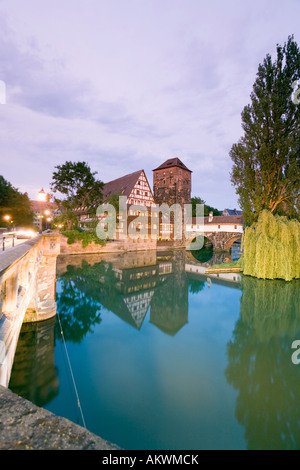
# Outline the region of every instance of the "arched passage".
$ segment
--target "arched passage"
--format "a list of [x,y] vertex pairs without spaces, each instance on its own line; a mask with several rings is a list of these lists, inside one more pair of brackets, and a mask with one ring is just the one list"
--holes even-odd
[[233,243],[242,238],[242,237],[241,233],[240,235],[236,235],[231,238],[226,242],[225,247],[225,251],[228,251],[229,253],[231,246],[232,248]]

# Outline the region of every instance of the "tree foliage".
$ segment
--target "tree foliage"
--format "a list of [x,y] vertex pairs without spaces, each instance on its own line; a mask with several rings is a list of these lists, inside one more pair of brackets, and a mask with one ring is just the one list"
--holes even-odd
[[204,216],[209,216],[209,213],[213,211],[213,215],[218,216],[222,215],[222,212],[221,212],[217,209],[211,206],[206,204],[206,203],[202,198],[198,197],[193,197],[192,199],[191,197],[192,211],[192,216],[195,217],[196,217],[196,205],[199,204],[197,205],[203,204],[204,206]]
[[251,104],[244,107],[242,114],[242,127],[245,133],[238,142],[232,146],[230,153],[233,164],[231,175],[231,180],[239,197],[239,202],[243,212],[244,222],[248,225],[257,220],[259,213],[264,209],[276,213],[294,217],[299,217],[300,199],[299,195],[300,183],[300,107],[292,101],[293,83],[300,78],[300,52],[297,44],[291,35],[283,47],[277,44],[277,56],[274,62],[269,54],[259,66],[256,80],[251,95]]
[[291,345],[295,338],[299,338],[299,322],[300,318],[299,303],[299,279],[288,282],[280,280],[265,280],[244,276],[240,312],[230,341],[227,346],[227,353],[228,363],[225,374],[227,380],[237,391],[235,416],[245,430],[244,434],[247,445],[247,449],[264,450],[270,449],[285,450],[299,449],[300,435],[299,419],[300,407],[300,389],[299,385],[300,368],[294,365],[291,359],[292,352]]
[[55,199],[62,209],[61,220],[67,223],[68,230],[77,225],[79,214],[83,211],[91,216],[95,216],[97,208],[102,200],[102,195],[103,183],[95,178],[96,172],[92,172],[89,166],[86,162],[72,162],[68,161],[61,165],[56,166],[57,171],[53,172],[51,187],[54,193],[60,193],[61,197]]
[[295,219],[287,219],[287,217],[276,215],[274,216],[270,211],[264,210],[260,215],[258,221],[250,227],[246,227],[243,237],[243,247],[244,251],[243,258],[243,274],[265,279],[282,279],[289,281],[295,278],[300,278],[300,222]]
[[17,189],[12,186],[4,177],[0,175],[0,226],[4,227],[8,224],[3,220],[4,215],[9,215],[13,222],[13,226],[32,226],[33,220],[34,215],[31,209],[30,201],[26,193],[22,193]]

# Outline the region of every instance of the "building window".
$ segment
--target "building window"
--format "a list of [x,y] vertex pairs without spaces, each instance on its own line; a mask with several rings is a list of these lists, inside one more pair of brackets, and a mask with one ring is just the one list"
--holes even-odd
[[235,225],[234,228],[237,229],[237,225]]
[[219,224],[218,227],[219,230],[221,228]]

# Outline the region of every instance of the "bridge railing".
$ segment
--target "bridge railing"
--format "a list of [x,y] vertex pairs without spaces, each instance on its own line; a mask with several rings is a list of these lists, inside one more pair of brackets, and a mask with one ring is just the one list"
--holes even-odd
[[16,240],[17,232],[8,232],[0,235],[0,251],[5,251],[6,249],[14,247],[16,243]]

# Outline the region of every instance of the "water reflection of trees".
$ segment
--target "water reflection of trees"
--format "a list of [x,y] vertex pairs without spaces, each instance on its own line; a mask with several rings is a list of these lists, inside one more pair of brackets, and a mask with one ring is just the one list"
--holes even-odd
[[188,288],[190,293],[195,294],[200,293],[198,292],[202,291],[205,286],[205,281],[202,281],[197,279],[189,278],[188,283],[189,281],[189,286]]
[[228,345],[227,351],[229,364],[226,371],[226,380],[238,390],[238,394],[236,406],[236,416],[240,424],[245,425],[245,437],[249,449],[296,449],[300,447],[300,389],[299,385],[300,367],[295,366],[291,360],[291,345],[293,340],[300,337],[300,320],[298,295],[300,284],[297,280],[290,282],[261,280],[248,277],[244,277],[243,284],[243,294],[241,300],[241,312],[233,333],[233,339]]
[[[103,262],[92,266],[83,260],[81,267],[68,265],[66,272],[60,275],[59,282],[60,288],[57,294],[57,308],[66,340],[76,343],[80,343],[87,333],[93,329],[93,326],[101,322],[101,303],[99,294],[100,278],[104,275],[112,277],[112,271]],[[56,338],[60,338],[60,334],[57,330]]]
[[198,250],[193,250],[192,253],[195,259],[201,263],[205,263],[207,262],[213,257],[214,253],[213,246],[211,245],[207,245],[209,246],[204,246],[202,249]]

